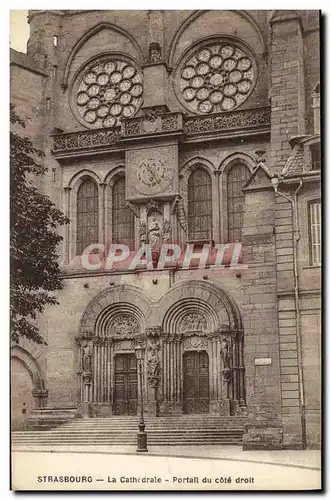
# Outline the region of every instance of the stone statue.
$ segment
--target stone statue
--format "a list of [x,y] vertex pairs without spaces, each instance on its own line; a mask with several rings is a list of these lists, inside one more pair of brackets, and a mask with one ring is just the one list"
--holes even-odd
[[159,247],[160,235],[161,230],[159,222],[156,219],[156,217],[152,217],[148,227],[149,241],[152,248],[152,249],[156,249]]
[[230,345],[226,337],[223,337],[222,341],[221,342],[221,355],[223,362],[223,368],[225,369],[229,369],[230,367]]
[[147,364],[148,372],[148,380],[151,387],[157,387],[160,380],[160,364],[158,358],[158,354],[159,344],[156,342],[152,342],[148,348]]
[[140,241],[142,242],[146,242],[147,238],[147,226],[146,222],[142,221],[140,221],[139,229]]
[[82,367],[84,372],[92,373],[92,359],[90,347],[87,343],[83,346],[82,359]]
[[163,236],[163,240],[165,243],[169,242],[170,238],[171,229],[171,225],[169,220],[165,219],[163,222],[163,226],[162,230]]
[[153,42],[149,45],[149,62],[152,63],[160,62],[161,60],[161,48],[159,43]]

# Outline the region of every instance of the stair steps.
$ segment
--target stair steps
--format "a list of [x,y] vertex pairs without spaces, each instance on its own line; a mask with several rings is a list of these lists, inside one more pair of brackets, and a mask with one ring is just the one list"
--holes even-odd
[[[113,417],[105,418],[84,418],[76,419],[49,430],[29,430],[12,432],[12,446],[33,445],[52,446],[52,445],[107,446],[118,445],[116,446],[136,445],[139,419],[135,417]],[[190,445],[211,445],[215,444],[234,445],[241,444],[244,428],[245,418],[241,417],[193,416],[184,415],[179,417],[146,417],[145,422],[149,445],[185,446]]]

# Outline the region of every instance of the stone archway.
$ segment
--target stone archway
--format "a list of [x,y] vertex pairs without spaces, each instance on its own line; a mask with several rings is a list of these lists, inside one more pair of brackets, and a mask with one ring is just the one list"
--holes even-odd
[[[12,405],[16,405],[12,410],[12,416],[17,422],[13,421],[13,426],[22,424],[26,418],[15,418],[24,413],[27,417],[29,412],[29,406],[31,411],[35,408],[44,408],[47,403],[48,390],[45,387],[45,381],[42,372],[38,363],[34,356],[25,349],[18,345],[11,346],[11,359],[13,363],[11,373],[12,377]],[[25,386],[20,388],[22,392],[31,390],[31,394],[26,394],[24,399],[27,401],[31,400],[30,404],[22,400],[18,408],[15,398],[15,391],[20,389],[19,387],[15,387],[15,374],[22,380],[17,382],[20,387],[23,381]],[[16,364],[17,361],[17,368],[22,367],[16,371],[14,368],[14,363]],[[27,380],[24,381],[24,376]]]
[[[161,412],[174,414],[183,412],[185,393],[185,373],[184,359],[190,357],[185,353],[192,353],[190,359],[195,360],[193,353],[200,353],[205,352],[208,360],[209,384],[201,393],[209,395],[209,413],[228,415],[239,414],[245,407],[245,382],[243,358],[243,334],[240,314],[238,308],[228,294],[217,285],[196,280],[178,282],[163,296],[159,303],[159,311],[165,311],[162,323],[162,395]],[[203,394],[200,400],[195,401],[196,408],[205,407],[206,403]]]
[[[118,414],[118,409],[114,409],[116,382],[116,356],[121,359],[118,365],[123,379],[131,370],[128,364],[138,343],[144,348],[143,392],[138,394],[138,406],[143,397],[146,412],[156,415],[181,415],[183,411],[183,358],[185,353],[206,351],[206,355],[190,356],[204,360],[209,376],[205,392],[208,396],[208,409],[209,413],[228,415],[240,413],[245,406],[245,396],[243,354],[243,334],[240,313],[235,303],[224,290],[214,283],[197,280],[176,282],[157,302],[149,299],[140,288],[130,285],[118,285],[106,289],[91,301],[82,318],[79,334],[76,339],[78,359],[78,402],[83,414],[106,415]],[[198,385],[205,375],[201,374]]]
[[[133,414],[133,406],[137,410],[141,395],[136,381],[132,380],[135,368],[132,363],[135,359],[135,348],[138,343],[142,344],[146,351],[146,339],[145,335],[150,301],[139,288],[131,285],[119,285],[107,289],[102,292],[90,302],[82,318],[79,334],[76,338],[78,359],[78,402],[82,414],[105,416],[120,414],[124,407],[122,400],[126,399],[127,394],[121,397],[120,390],[124,391],[128,381],[124,377],[130,377],[131,388],[126,392],[136,394],[127,408],[127,414]],[[147,373],[144,379],[144,397],[147,392]]]

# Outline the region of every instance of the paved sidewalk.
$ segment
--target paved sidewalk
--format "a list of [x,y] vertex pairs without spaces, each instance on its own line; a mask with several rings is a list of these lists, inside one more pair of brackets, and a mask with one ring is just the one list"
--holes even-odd
[[[164,456],[196,459],[205,458],[205,459],[252,462],[268,464],[278,464],[318,470],[321,468],[321,450],[271,450],[243,451],[241,446],[229,446],[219,445],[207,446],[203,446],[148,446],[148,452],[145,456]],[[18,452],[23,451],[34,452],[99,454],[126,455],[139,455],[134,446],[94,446],[90,445],[86,447],[73,445],[53,445],[49,446],[23,445],[16,445],[11,448]]]

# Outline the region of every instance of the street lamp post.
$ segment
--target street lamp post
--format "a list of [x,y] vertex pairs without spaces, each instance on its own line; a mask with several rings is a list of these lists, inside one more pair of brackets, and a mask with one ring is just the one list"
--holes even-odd
[[143,400],[143,388],[142,377],[143,367],[144,347],[138,345],[135,350],[138,363],[139,390],[140,392],[140,409],[139,430],[137,434],[137,452],[148,452],[147,445],[147,434],[145,431],[144,413]]

